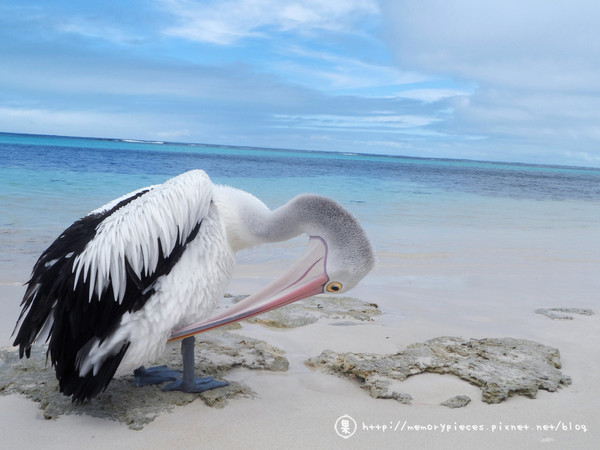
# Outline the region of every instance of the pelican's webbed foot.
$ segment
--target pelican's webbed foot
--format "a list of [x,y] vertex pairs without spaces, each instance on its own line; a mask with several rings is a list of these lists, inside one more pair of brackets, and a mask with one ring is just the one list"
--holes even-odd
[[212,377],[197,378],[187,379],[183,377],[173,382],[168,384],[161,389],[164,391],[172,391],[177,390],[190,393],[198,393],[213,389],[227,386],[229,383],[216,380]]
[[181,375],[182,371],[173,370],[164,365],[146,369],[144,365],[134,371],[135,382],[138,387],[163,383],[169,381],[175,381]]

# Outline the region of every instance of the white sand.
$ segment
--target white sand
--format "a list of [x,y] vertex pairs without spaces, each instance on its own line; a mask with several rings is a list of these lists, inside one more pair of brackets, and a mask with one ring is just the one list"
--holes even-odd
[[[405,254],[379,253],[379,267],[351,293],[357,298],[378,303],[385,314],[373,322],[349,326],[332,326],[326,321],[293,330],[273,330],[257,325],[245,325],[240,333],[265,340],[285,350],[291,366],[287,373],[270,373],[240,369],[228,374],[226,379],[243,381],[258,394],[258,398],[233,400],[222,410],[207,407],[200,400],[163,415],[140,431],[132,431],[122,424],[86,416],[69,416],[50,421],[44,419],[36,403],[16,396],[0,396],[0,448],[120,449],[151,448],[470,448],[564,448],[593,449],[600,443],[600,415],[598,411],[600,368],[600,294],[598,242],[587,246],[550,232],[540,235],[522,235],[520,239],[484,239],[460,242],[450,236],[435,237],[429,248],[436,248],[435,253],[407,247]],[[560,349],[564,373],[572,377],[573,384],[552,394],[542,390],[535,400],[517,396],[495,406],[482,403],[479,389],[453,376],[426,374],[410,377],[401,388],[413,396],[413,405],[404,405],[392,400],[374,399],[352,382],[306,368],[302,362],[328,348],[337,351],[388,353],[399,351],[410,344],[445,335],[469,338],[498,337],[526,338]],[[3,283],[0,287],[0,344],[8,345],[23,290],[18,283]],[[233,293],[255,292],[276,269],[276,264],[251,266],[242,262],[229,290]],[[539,307],[578,307],[595,309],[596,314],[557,322],[533,312]],[[333,428],[337,419],[347,413],[358,423],[358,431],[346,441],[338,436]],[[470,395],[472,402],[464,408],[451,410],[438,404],[458,394]],[[437,429],[419,431],[407,429],[414,424]],[[363,429],[370,424],[388,427],[386,431]],[[483,426],[483,430],[467,431],[466,426]],[[521,425],[530,430],[503,429]],[[559,430],[542,429],[560,423]],[[450,426],[450,431],[440,432],[441,425]],[[573,429],[585,425],[587,433]]]

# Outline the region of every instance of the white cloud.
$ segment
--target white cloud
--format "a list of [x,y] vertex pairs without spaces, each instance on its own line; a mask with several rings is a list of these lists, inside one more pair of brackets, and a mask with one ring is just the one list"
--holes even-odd
[[451,70],[454,74],[483,79],[529,85],[532,81],[531,76],[536,76],[538,85],[554,87],[561,85],[568,87],[577,79],[576,72],[580,69],[597,71],[598,63],[589,59],[599,49],[597,44],[600,31],[597,26],[600,11],[597,1],[550,2],[543,0],[507,0],[500,2],[492,0],[474,2],[467,0],[446,1],[442,0],[425,0],[418,2],[401,2],[391,0],[386,2],[384,18],[389,19],[388,25],[394,38],[390,42],[401,62],[430,70]]
[[141,37],[137,35],[111,24],[107,24],[85,18],[77,17],[70,17],[59,20],[55,27],[56,31],[63,33],[78,35],[90,39],[107,41],[118,44],[129,44],[141,41]]
[[189,0],[163,0],[165,10],[179,18],[179,25],[169,26],[164,30],[165,34],[191,40],[224,45],[232,44],[243,38],[267,36],[265,29],[280,31],[288,31],[292,30],[302,33],[309,32],[314,29],[331,30],[348,32],[354,29],[353,24],[360,18],[378,13],[378,6],[375,0],[298,0],[291,2],[281,2],[277,0],[233,0],[204,2]]
[[440,89],[430,88],[427,89],[423,88],[421,89],[410,89],[399,92],[396,94],[398,97],[418,100],[425,102],[434,102],[452,97],[471,95],[471,92],[462,90],[439,88]]
[[275,118],[281,124],[277,126],[288,126],[292,123],[295,128],[318,129],[325,130],[368,131],[404,133],[431,135],[437,133],[422,128],[442,120],[438,118],[416,115],[402,115],[384,114],[362,115],[310,114],[304,115],[276,115]]
[[550,2],[545,0],[468,1],[426,0],[415,2],[389,0],[383,2],[383,16],[386,21],[388,41],[400,66],[471,82],[478,86],[471,96],[454,98],[454,120],[440,125],[440,131],[450,127],[454,133],[484,135],[489,137],[487,143],[499,152],[514,151],[516,155],[520,147],[531,153],[539,152],[540,158],[562,159],[568,148],[573,154],[600,154],[600,139],[597,132],[600,119],[600,29],[597,24],[600,17],[600,5],[594,1]]
[[[83,109],[70,110],[64,109],[57,109],[13,107],[0,107],[0,123],[12,132],[50,134],[55,134],[58,129],[64,134],[83,136],[102,136],[101,131],[108,124],[119,123],[119,119],[112,113],[105,113],[95,112]],[[124,113],[120,119],[125,123],[130,122]]]
[[322,91],[333,92],[340,91],[365,90],[367,93],[369,88],[383,88],[388,96],[393,92],[392,86],[428,81],[430,77],[424,74],[410,71],[404,71],[392,66],[379,64],[354,57],[294,45],[282,47],[279,51],[280,57],[274,62],[265,63],[269,70],[281,76],[287,80]]

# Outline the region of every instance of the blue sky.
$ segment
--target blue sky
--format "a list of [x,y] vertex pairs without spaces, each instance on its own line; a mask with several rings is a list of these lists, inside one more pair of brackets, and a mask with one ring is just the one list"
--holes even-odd
[[397,0],[228,0],[212,1],[176,0],[30,1],[0,0],[0,131],[11,132],[121,138],[400,155],[600,166],[600,4],[596,1],[502,0],[409,1]]

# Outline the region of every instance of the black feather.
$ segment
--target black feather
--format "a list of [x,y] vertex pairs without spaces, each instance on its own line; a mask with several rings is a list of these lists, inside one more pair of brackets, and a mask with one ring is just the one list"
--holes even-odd
[[126,259],[126,284],[124,296],[120,302],[115,300],[113,290],[109,287],[99,297],[95,291],[89,299],[89,280],[83,281],[83,277],[79,277],[76,286],[73,265],[77,257],[95,237],[98,226],[114,212],[148,192],[147,189],[124,200],[111,209],[97,214],[92,214],[78,220],[60,235],[40,257],[34,267],[21,305],[22,309],[19,319],[20,326],[13,345],[19,346],[19,355],[29,357],[31,346],[52,314],[53,323],[48,339],[48,352],[58,380],[61,392],[78,402],[88,400],[106,389],[131,343],[125,341],[117,353],[106,358],[95,375],[90,371],[83,378],[78,375],[78,364],[95,341],[103,342],[116,330],[124,313],[140,310],[155,291],[152,287],[158,278],[168,274],[184,253],[186,245],[195,238],[201,226],[200,221],[181,244],[178,236],[177,243],[169,255],[164,255],[158,238],[159,257],[156,269],[152,274],[137,276]]

